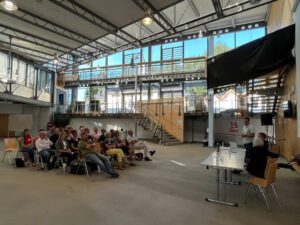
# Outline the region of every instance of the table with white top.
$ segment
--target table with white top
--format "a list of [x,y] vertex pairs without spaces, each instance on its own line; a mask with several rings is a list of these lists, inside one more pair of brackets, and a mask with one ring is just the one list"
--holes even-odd
[[[217,179],[216,181],[217,185],[217,199],[206,198],[205,201],[223,204],[233,206],[238,206],[238,204],[236,203],[227,202],[226,197],[226,184],[240,184],[240,182],[236,182],[232,181],[231,171],[230,174],[231,178],[228,178],[227,173],[228,171],[237,170],[244,170],[245,149],[237,148],[231,149],[233,148],[226,148],[222,147],[209,155],[206,159],[201,162],[202,165],[216,169]],[[223,194],[223,198],[221,201],[220,194],[220,183],[224,183],[223,187],[224,189]],[[222,178],[221,171],[223,171],[223,176]]]

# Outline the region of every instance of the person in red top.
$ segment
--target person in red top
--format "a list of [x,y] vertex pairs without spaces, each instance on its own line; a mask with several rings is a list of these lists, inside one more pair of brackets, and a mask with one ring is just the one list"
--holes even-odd
[[20,139],[20,142],[21,152],[26,153],[27,153],[30,160],[33,165],[35,161],[34,158],[34,146],[32,136],[30,134],[28,129],[25,129],[23,135]]

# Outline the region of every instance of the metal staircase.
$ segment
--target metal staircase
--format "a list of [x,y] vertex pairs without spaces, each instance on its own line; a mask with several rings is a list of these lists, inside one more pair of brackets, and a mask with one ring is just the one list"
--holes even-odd
[[281,101],[283,82],[284,84],[285,75],[287,74],[288,68],[285,67],[280,70],[274,72],[274,73],[248,81],[247,83],[248,103],[248,111],[252,114],[267,113],[271,113],[275,114],[278,110],[280,101]]
[[140,118],[138,120],[138,125],[144,129],[152,133],[152,136],[154,140],[158,140],[159,142],[159,144],[163,144],[167,146],[173,145],[182,144],[180,141],[170,134],[165,130],[160,122],[156,122],[150,119],[149,115],[147,115],[141,114]]

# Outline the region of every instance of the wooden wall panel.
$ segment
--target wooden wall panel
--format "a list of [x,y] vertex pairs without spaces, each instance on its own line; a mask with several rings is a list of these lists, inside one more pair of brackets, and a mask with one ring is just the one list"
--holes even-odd
[[[285,157],[288,161],[296,154],[300,154],[300,140],[297,136],[297,118],[289,119],[284,119],[283,114],[281,107],[279,107],[279,111],[276,116],[275,121],[275,128],[276,138],[283,138],[283,141],[278,141],[278,147],[281,155]],[[272,3],[270,10],[270,14],[267,29],[268,33],[272,32],[287,26],[294,23],[292,12],[292,8],[295,0],[280,0]],[[284,93],[282,97],[281,103],[286,100],[291,100],[295,105],[296,101],[296,96],[295,92],[297,88],[295,87],[296,81],[296,66],[294,66],[287,75],[285,80],[284,87]],[[295,166],[295,169],[300,173],[300,166]]]
[[0,137],[8,137],[9,121],[9,114],[0,114]]

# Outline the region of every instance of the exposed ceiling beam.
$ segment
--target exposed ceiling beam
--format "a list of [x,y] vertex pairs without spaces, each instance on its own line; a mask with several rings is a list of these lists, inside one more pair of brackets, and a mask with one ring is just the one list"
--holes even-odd
[[200,13],[195,4],[193,0],[188,0],[189,5],[193,11],[193,13],[194,13],[196,17],[200,17]]
[[[212,13],[195,19],[186,23],[175,26],[176,31],[177,30],[178,34],[180,34],[180,32],[185,32],[188,25],[189,29],[194,29],[216,21],[220,19],[221,18],[218,18],[216,13]],[[241,3],[238,5],[231,5],[223,9],[224,16],[222,17],[225,18],[230,17],[244,12],[249,11],[262,6],[267,5],[273,2],[278,1],[276,0],[270,0],[254,6],[248,4],[249,2],[250,1],[245,1]],[[140,39],[143,43],[143,45],[146,45],[155,41],[156,40],[158,40],[170,37],[175,35],[171,33],[164,30],[164,31],[159,32],[150,36]],[[120,46],[114,50],[113,49],[113,53],[120,49],[125,50],[123,49],[127,49],[132,46],[125,44],[121,46]],[[61,68],[61,70],[65,70],[71,68],[75,65],[77,65],[84,61],[84,60],[71,64],[66,67]],[[108,51],[103,54],[97,54],[92,57],[96,58],[100,55],[104,56],[103,55],[111,53],[112,51]],[[245,6],[243,10],[244,11],[233,10],[237,9],[239,5],[243,5]],[[137,0],[133,0],[131,1],[135,1]],[[87,60],[89,59],[84,59]]]
[[[1,32],[7,34],[8,31],[11,31],[16,34],[17,37],[20,37],[20,34],[24,36],[22,38],[26,40],[29,38],[36,41],[36,44],[38,44],[37,40],[39,40],[45,43],[49,43],[47,44],[51,47],[57,46],[60,50],[61,52],[76,51],[82,54],[84,54],[86,53],[78,50],[73,50],[72,47],[67,46],[60,43],[56,42],[40,37],[18,29],[11,27],[8,26],[0,23],[0,27],[4,28],[5,30]],[[10,35],[9,33],[8,35]]]
[[48,0],[60,7],[72,13],[94,25],[104,30],[110,34],[112,34],[126,42],[131,44],[137,47],[137,45],[135,42],[139,43],[139,40],[128,33],[124,31],[100,16],[76,2],[77,1],[71,0]]
[[[148,9],[148,7],[143,0],[132,0],[142,11],[146,12]],[[171,33],[168,28],[163,25],[157,18],[153,17],[153,19],[157,25],[158,25],[165,31],[169,34],[171,34]]]
[[219,18],[223,17],[224,13],[223,15],[222,4],[221,6],[220,0],[212,0],[213,5],[216,13]]
[[0,13],[4,14],[19,20],[40,28],[42,29],[53,33],[81,44],[85,44],[95,49],[103,51],[103,45],[101,49],[99,46],[94,46],[88,43],[92,41],[92,40],[81,35],[77,33],[45,19],[20,8],[15,12],[11,13],[0,9]]

